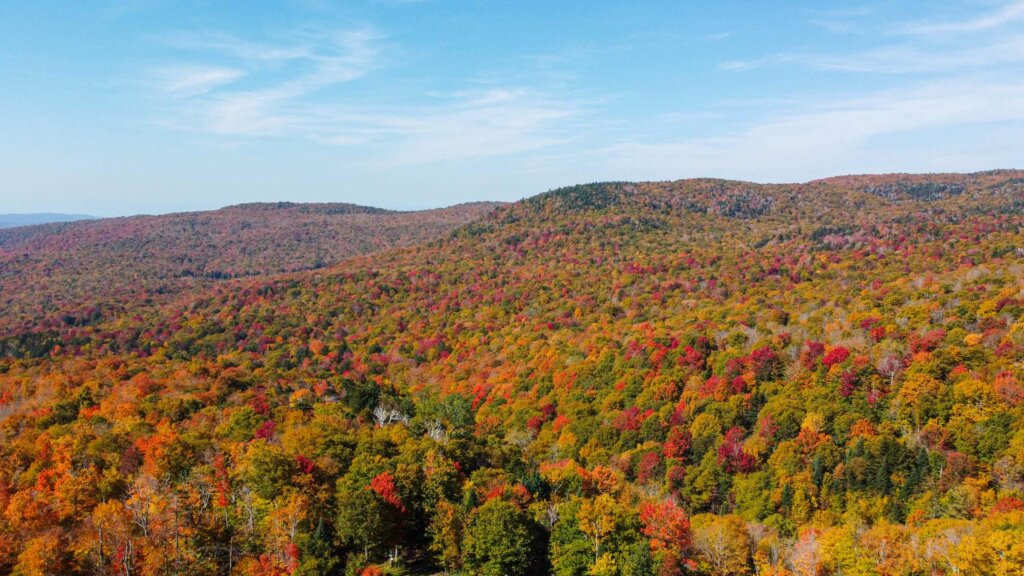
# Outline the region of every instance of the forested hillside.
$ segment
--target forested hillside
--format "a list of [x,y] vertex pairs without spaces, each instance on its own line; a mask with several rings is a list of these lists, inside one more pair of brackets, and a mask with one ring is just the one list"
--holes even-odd
[[286,202],[237,205],[214,211],[131,217],[24,227],[0,231],[0,308],[6,312],[0,323],[0,334],[37,329],[54,324],[84,324],[122,313],[141,304],[173,301],[178,294],[194,293],[220,280],[322,268],[353,256],[430,240],[478,219],[496,207],[497,203],[483,202],[415,212],[397,212],[348,204],[299,204]]
[[[682,575],[1010,575],[1024,567],[1024,172],[996,171],[976,174],[856,176],[792,185],[766,185],[716,180],[595,184],[557,190],[504,206],[433,241],[350,258],[333,267],[188,288],[178,301],[140,301],[82,321],[16,325],[0,345],[0,574],[282,574]],[[234,232],[228,255],[211,247],[173,270],[240,275],[316,267],[300,233]],[[60,234],[1,241],[8,258],[2,282],[42,282],[40,295],[73,310],[105,297],[77,280],[47,285],[48,261],[61,247]],[[154,278],[144,257],[138,265],[97,255],[88,263],[114,287],[126,277]],[[50,317],[49,300],[18,300],[24,318]],[[261,252],[275,255],[264,268],[253,268]]]

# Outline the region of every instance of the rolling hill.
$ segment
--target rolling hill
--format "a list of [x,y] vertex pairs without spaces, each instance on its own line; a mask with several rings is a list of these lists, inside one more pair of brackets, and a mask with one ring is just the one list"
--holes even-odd
[[223,280],[322,268],[356,255],[427,241],[484,216],[498,205],[484,202],[416,212],[397,212],[348,204],[307,204],[281,203],[237,205],[214,211],[119,218],[52,224],[0,230],[0,306],[6,311],[0,329],[27,329],[55,322],[82,323],[123,310],[126,305],[152,301],[163,302]]
[[[146,262],[91,256],[95,276],[166,283],[185,276],[171,300],[140,292],[119,309],[80,320],[15,324],[0,344],[0,572],[46,552],[59,573],[320,574],[488,574],[629,575],[1012,574],[1024,564],[1024,172],[994,171],[971,174],[847,176],[800,184],[762,184],[708,179],[577,185],[486,210],[421,242],[403,241],[371,253],[311,259],[306,238],[274,229],[248,236],[241,223],[272,207],[226,209],[236,243],[161,259],[172,271],[157,274]],[[60,227],[0,241],[27,269],[44,271],[63,245]],[[87,307],[107,296],[79,288],[80,276],[64,272],[47,297]],[[191,284],[214,270],[251,278]],[[168,246],[192,229],[176,215]],[[44,304],[24,297],[32,315],[45,316]],[[147,235],[127,234],[144,255]]]

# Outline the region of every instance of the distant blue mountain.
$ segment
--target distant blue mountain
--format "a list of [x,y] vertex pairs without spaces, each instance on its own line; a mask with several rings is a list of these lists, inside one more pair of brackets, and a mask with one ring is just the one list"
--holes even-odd
[[65,222],[96,219],[93,216],[80,214],[40,213],[32,213],[28,214],[0,214],[0,228],[6,228],[58,222]]

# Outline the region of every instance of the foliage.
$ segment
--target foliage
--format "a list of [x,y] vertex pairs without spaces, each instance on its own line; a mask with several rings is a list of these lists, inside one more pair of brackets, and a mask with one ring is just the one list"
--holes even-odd
[[[147,252],[136,265],[119,258],[107,231],[96,236],[106,248],[78,246],[88,228],[55,226],[4,245],[0,276],[3,318],[0,362],[0,574],[436,574],[891,574],[1012,574],[1024,563],[1024,192],[1019,172],[961,175],[843,177],[799,185],[761,185],[713,180],[597,184],[557,190],[500,209],[430,243],[392,248],[310,272],[229,281],[176,281],[152,273],[168,261]],[[256,242],[248,235],[223,250],[223,259],[269,251],[268,269],[250,269],[237,260],[239,273],[280,271],[294,244],[273,245],[288,226],[280,222]],[[50,274],[37,293],[11,285]],[[55,259],[60,247],[83,257],[74,265]],[[95,284],[132,276],[147,287]],[[383,228],[375,246],[404,245]],[[166,299],[153,287],[167,281]]]

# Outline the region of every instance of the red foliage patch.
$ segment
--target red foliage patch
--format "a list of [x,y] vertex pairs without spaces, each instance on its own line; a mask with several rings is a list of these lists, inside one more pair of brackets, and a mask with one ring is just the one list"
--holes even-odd
[[752,471],[756,465],[756,461],[753,456],[745,453],[742,449],[742,442],[744,435],[743,429],[738,427],[733,427],[727,433],[718,451],[718,462],[730,473],[744,473]]
[[846,360],[851,355],[847,348],[840,346],[836,346],[830,350],[822,359],[822,363],[826,368],[830,368],[835,365],[840,364]]
[[276,423],[272,420],[267,420],[257,429],[254,435],[254,438],[259,439],[268,439],[272,438],[276,430]]
[[387,472],[383,472],[373,478],[367,488],[377,494],[383,500],[393,507],[397,511],[404,513],[407,510],[401,500],[392,475]]

